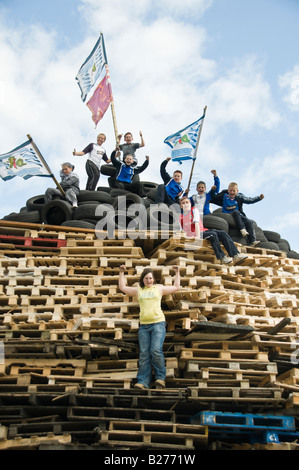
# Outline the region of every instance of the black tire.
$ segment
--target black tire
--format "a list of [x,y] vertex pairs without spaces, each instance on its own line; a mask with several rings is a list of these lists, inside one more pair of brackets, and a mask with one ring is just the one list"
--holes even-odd
[[60,225],[63,226],[74,227],[91,229],[95,229],[95,224],[90,223],[82,220],[69,220],[64,222]]
[[224,230],[227,234],[229,231],[229,225],[227,221],[220,217],[211,214],[209,215],[203,215],[203,224],[205,228],[209,229]]
[[79,202],[83,202],[91,200],[93,201],[97,201],[105,203],[112,203],[114,199],[111,195],[110,193],[102,191],[95,191],[81,190],[77,197],[78,201]]
[[145,182],[143,181],[141,182],[143,187],[146,194],[150,191],[155,191],[157,189],[158,185],[157,183],[151,182],[147,182],[147,181]]
[[289,240],[283,239],[281,238],[278,244],[280,247],[280,245],[282,246],[284,251],[291,251],[291,247],[289,242],[287,241]]
[[273,242],[278,243],[280,241],[281,237],[279,233],[273,231],[263,230],[264,234],[269,242]]
[[103,191],[109,193],[110,193],[111,189],[110,187],[106,186],[99,186],[98,188],[97,186],[97,191]]
[[129,215],[127,211],[110,211],[96,224],[96,230],[103,231],[107,230],[108,238],[113,238],[115,230],[132,230],[137,231],[145,229],[146,220],[141,217],[134,215]]
[[100,173],[106,176],[115,176],[117,170],[115,166],[111,164],[104,164],[101,166]]
[[176,212],[165,204],[153,204],[147,209],[149,228],[153,229],[168,230],[180,230],[180,225],[179,220],[180,210],[177,204],[177,212]]
[[58,199],[48,202],[50,203],[45,204],[42,210],[41,214],[42,222],[49,225],[56,225],[60,226],[64,221],[73,219],[73,212],[72,207],[67,201],[59,200]]
[[[104,216],[100,215],[96,215],[101,213],[101,209],[107,208],[107,210],[112,209],[112,206],[108,204],[103,203],[103,204],[99,203],[95,204],[86,204],[88,203],[78,206],[75,210],[73,215],[73,219],[76,220],[88,219],[98,221]],[[100,205],[100,211],[98,208]]]
[[299,253],[296,252],[292,250],[288,252],[287,255],[288,258],[297,259],[299,259]]
[[247,246],[247,242],[245,238],[243,237],[236,236],[230,235],[233,241],[236,243],[240,244],[244,246]]
[[229,227],[233,228],[237,228],[237,225],[235,219],[232,214],[224,213],[222,212],[222,208],[221,208],[214,210],[212,214],[214,216],[216,216],[223,219],[228,223]]
[[41,223],[42,219],[39,211],[26,211],[28,210],[17,213],[11,213],[4,217],[3,218],[2,220],[13,221],[15,221],[27,223]]
[[256,226],[255,229],[255,233],[256,239],[257,241],[266,242],[268,241],[263,231],[260,227]]
[[269,242],[260,242],[257,246],[257,248],[262,248],[269,249],[277,251],[280,251],[279,247],[277,243],[268,241]]
[[[114,198],[113,207],[117,210],[123,210],[127,209],[130,205],[135,204],[140,204],[144,207],[144,203],[142,198],[138,195],[130,192],[125,192],[127,193],[118,196]],[[125,207],[121,206],[125,205]]]
[[26,207],[28,211],[37,211],[41,212],[42,209],[45,203],[44,194],[43,195],[39,195],[32,197],[26,201]]

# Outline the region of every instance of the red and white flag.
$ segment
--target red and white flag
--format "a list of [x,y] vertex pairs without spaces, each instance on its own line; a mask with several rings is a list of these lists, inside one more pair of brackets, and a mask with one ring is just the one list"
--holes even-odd
[[88,106],[92,113],[92,119],[95,123],[96,127],[100,120],[101,120],[113,99],[111,86],[109,77],[106,74],[97,87],[91,99],[87,102],[87,106]]

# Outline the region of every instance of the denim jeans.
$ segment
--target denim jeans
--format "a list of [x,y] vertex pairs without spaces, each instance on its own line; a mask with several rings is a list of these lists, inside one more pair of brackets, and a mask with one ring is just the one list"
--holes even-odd
[[247,239],[249,244],[253,243],[256,240],[254,227],[250,219],[249,219],[244,215],[239,212],[239,211],[236,210],[232,212],[232,214],[239,230],[246,228],[245,229],[247,230],[248,234]]
[[233,241],[229,235],[225,231],[221,230],[216,230],[213,229],[202,232],[204,239],[208,239],[212,246],[216,256],[218,260],[222,259],[225,254],[222,249],[220,243],[222,243],[227,251],[229,256],[234,256],[239,253]]
[[163,345],[166,334],[166,322],[158,322],[160,323],[145,324],[141,324],[138,331],[139,347],[139,368],[137,376],[137,382],[140,383],[149,388],[151,383],[152,367],[154,368],[155,374],[155,380],[160,379],[165,380],[166,372],[165,361],[163,351]]

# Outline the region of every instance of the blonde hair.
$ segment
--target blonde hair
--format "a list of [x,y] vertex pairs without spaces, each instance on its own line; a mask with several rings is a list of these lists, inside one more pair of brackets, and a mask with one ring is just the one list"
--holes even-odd
[[97,137],[100,137],[98,136],[102,135],[106,141],[106,135],[103,133],[99,133]]
[[230,188],[231,187],[237,187],[238,189],[238,184],[235,182],[231,182],[228,187]]

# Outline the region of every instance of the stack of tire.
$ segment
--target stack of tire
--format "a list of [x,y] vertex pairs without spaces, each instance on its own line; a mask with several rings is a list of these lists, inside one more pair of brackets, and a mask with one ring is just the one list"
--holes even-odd
[[[98,187],[96,191],[81,190],[78,196],[78,207],[74,208],[66,201],[59,198],[55,199],[48,203],[44,202],[44,195],[37,195],[27,200],[25,207],[21,208],[19,213],[12,213],[4,217],[3,220],[31,223],[43,223],[48,225],[76,227],[90,229],[108,230],[108,237],[113,236],[109,231],[109,226],[118,229],[132,229],[136,231],[152,228],[160,230],[178,230],[177,214],[165,204],[159,206],[159,210],[154,208],[157,184],[153,182],[141,182],[147,196],[142,198],[137,195],[122,189],[112,188],[115,168],[111,165],[103,165],[101,171],[108,176],[109,187]],[[235,242],[246,245],[246,238],[242,237],[231,214],[223,214],[220,207],[211,214],[203,216],[203,224],[208,229],[214,229],[223,230],[228,233]],[[289,258],[299,258],[299,254],[291,249],[289,242],[281,237],[279,233],[262,229],[252,220],[255,229],[256,239],[260,242],[258,247],[286,252]],[[144,210],[142,215],[136,211],[136,204],[141,204]],[[121,208],[119,196],[125,196],[125,206],[123,197]],[[135,176],[139,182],[139,174]]]

